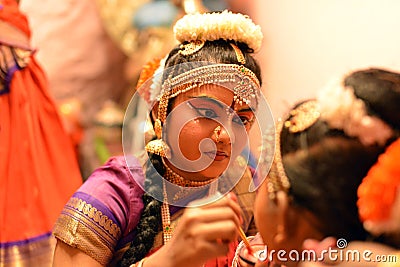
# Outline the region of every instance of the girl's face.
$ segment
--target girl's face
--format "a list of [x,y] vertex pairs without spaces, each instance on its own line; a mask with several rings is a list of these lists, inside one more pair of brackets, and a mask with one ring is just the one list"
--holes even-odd
[[268,177],[260,187],[257,192],[257,196],[255,202],[254,213],[256,226],[264,242],[267,246],[271,257],[277,262],[279,262],[289,267],[296,266],[303,259],[294,257],[290,259],[289,254],[296,255],[295,252],[302,256],[302,245],[304,241],[309,238],[319,240],[323,238],[324,234],[318,230],[319,220],[307,210],[303,208],[295,207],[290,200],[290,198],[285,192],[281,191],[275,193],[275,198],[271,200],[268,188]]
[[268,185],[267,181],[264,181],[259,188],[257,192],[257,196],[255,201],[254,212],[255,219],[256,225],[263,239],[264,243],[268,245],[269,248],[275,248],[274,241],[274,234],[276,233],[276,229],[278,224],[278,207],[275,202],[270,199],[268,191]]
[[234,101],[234,94],[230,89],[217,85],[205,85],[181,94],[171,101],[172,106],[172,110],[169,114],[165,127],[165,133],[167,142],[171,149],[172,155],[169,160],[175,168],[176,172],[185,177],[190,177],[191,180],[203,180],[217,177],[223,173],[227,168],[231,160],[240,154],[248,141],[248,132],[255,117],[253,110],[247,104],[239,104]]

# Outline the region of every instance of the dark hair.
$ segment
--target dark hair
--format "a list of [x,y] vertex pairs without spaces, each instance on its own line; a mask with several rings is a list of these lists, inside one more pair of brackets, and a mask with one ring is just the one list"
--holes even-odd
[[[119,263],[121,267],[129,266],[134,263],[145,257],[153,245],[155,236],[161,228],[161,203],[152,197],[148,192],[143,195],[144,209],[137,227],[136,235],[131,243],[129,248],[125,253]],[[166,68],[179,65],[179,68],[171,68],[173,71],[173,75],[177,75],[188,70],[180,68],[182,63],[193,62],[209,62],[214,63],[237,64],[238,62],[235,52],[227,40],[218,40],[216,41],[206,41],[204,47],[192,55],[185,56],[179,53],[180,46],[178,46],[171,51],[166,62]],[[245,56],[246,62],[244,66],[253,71],[261,83],[261,73],[259,65],[254,58],[250,55],[253,51],[244,43],[236,43]],[[162,194],[160,184],[154,184],[154,180],[158,175],[154,173],[154,169],[147,165],[146,173],[145,188],[147,192],[153,191],[158,195]],[[159,174],[163,175],[165,171],[160,157],[153,154],[149,154],[150,161],[155,167]]]
[[[306,208],[319,218],[321,227],[320,231],[327,236],[335,236],[339,238],[344,238],[348,241],[355,240],[366,240],[369,236],[365,230],[359,218],[357,204],[357,191],[358,187],[372,165],[376,162],[378,157],[395,138],[391,138],[384,146],[375,145],[367,146],[363,145],[357,138],[349,137],[342,131],[330,128],[325,121],[318,119],[316,123],[304,131],[292,134],[287,127],[283,127],[280,138],[281,153],[285,171],[290,181],[291,187],[289,193],[292,197],[294,204]],[[394,129],[399,129],[400,121],[400,74],[380,69],[368,69],[354,72],[344,78],[344,85],[351,87],[358,98],[364,101],[370,114],[379,117]]]

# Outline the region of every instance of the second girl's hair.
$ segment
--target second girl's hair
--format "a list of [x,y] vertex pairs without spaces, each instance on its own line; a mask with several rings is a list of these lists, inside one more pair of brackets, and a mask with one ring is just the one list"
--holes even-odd
[[[313,212],[320,219],[323,234],[351,240],[364,240],[368,238],[368,234],[364,229],[362,223],[359,218],[357,204],[357,191],[358,187],[372,165],[376,162],[378,157],[397,136],[392,137],[384,146],[375,145],[365,146],[356,138],[350,137],[340,130],[331,129],[325,121],[319,119],[316,123],[304,131],[292,134],[287,128],[283,127],[281,134],[281,151],[283,164],[291,186],[289,193],[292,197],[294,203]],[[380,118],[395,130],[400,128],[400,74],[380,69],[369,69],[354,72],[344,79],[344,84],[354,89],[354,94],[366,104],[369,113]]]

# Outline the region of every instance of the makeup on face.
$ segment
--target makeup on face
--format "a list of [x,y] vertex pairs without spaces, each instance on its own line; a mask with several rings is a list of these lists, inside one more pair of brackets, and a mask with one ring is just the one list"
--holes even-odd
[[[187,102],[187,104],[191,109],[195,111],[197,116],[206,119],[214,120],[224,124],[225,123],[232,123],[233,127],[245,127],[246,131],[250,129],[251,125],[255,118],[255,115],[253,111],[250,107],[246,106],[239,107],[237,104],[235,107],[233,104],[229,106],[223,102],[212,97],[206,96],[192,96]],[[233,105],[235,109],[231,109]]]
[[[168,116],[165,126],[167,142],[173,152],[173,160],[177,168],[185,170],[190,170],[197,169],[199,174],[203,172],[206,176],[219,175],[225,171],[230,161],[241,153],[248,141],[248,132],[255,117],[253,110],[247,105],[244,104],[240,105],[234,101],[234,95],[232,91],[223,87],[209,85],[177,96],[172,103],[172,109]],[[215,129],[220,125],[220,129],[216,135]]]

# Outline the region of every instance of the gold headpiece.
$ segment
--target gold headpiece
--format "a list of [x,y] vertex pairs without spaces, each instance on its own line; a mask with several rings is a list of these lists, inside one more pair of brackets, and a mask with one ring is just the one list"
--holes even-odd
[[[178,53],[185,56],[191,55],[197,52],[202,49],[205,44],[205,40],[195,40],[187,43],[183,44],[180,45],[180,49]],[[231,47],[233,48],[237,58],[238,62],[243,65],[247,62],[246,61],[242,51],[234,44],[230,42]]]
[[230,44],[231,46],[234,50],[236,54],[237,59],[240,64],[244,65],[246,62],[245,58],[242,52],[235,44],[231,43]]
[[286,121],[278,120],[276,129],[275,134],[275,155],[273,163],[270,172],[268,176],[268,189],[269,195],[271,199],[275,199],[277,191],[281,191],[288,192],[290,188],[290,182],[287,176],[283,165],[281,151],[281,143],[280,138],[283,127],[287,128],[291,133],[296,133],[301,132],[307,129],[313,125],[320,117],[319,106],[317,101],[313,100],[308,101],[303,103],[291,111],[290,111],[288,119]]
[[272,166],[268,175],[267,182],[268,191],[270,199],[275,200],[277,191],[283,191],[287,193],[290,188],[290,183],[288,178],[285,172],[282,161],[280,145],[280,137],[283,125],[282,120],[278,119],[275,134],[275,154]]
[[153,140],[146,145],[146,151],[154,153],[163,156],[169,154],[161,151],[169,151],[165,143],[161,143],[162,127],[166,120],[168,104],[170,99],[190,90],[207,84],[236,84],[233,89],[234,95],[234,101],[239,104],[250,104],[252,99],[257,99],[260,91],[260,84],[258,79],[252,71],[243,66],[235,64],[212,64],[193,69],[173,77],[166,79],[162,86],[159,102],[157,124],[158,132],[157,136],[158,140]]
[[[162,85],[156,82],[152,85],[150,96],[157,95],[156,99],[159,100],[158,113],[158,119],[161,129],[166,120],[168,104],[170,99],[180,94],[207,84],[235,84],[233,89],[235,102],[239,104],[250,104],[251,100],[258,97],[260,87],[260,83],[256,75],[249,69],[243,66],[246,62],[243,53],[235,44],[231,43],[236,55],[239,64],[213,64],[195,68],[173,77],[171,76],[164,81]],[[192,55],[201,49],[206,41],[211,41],[222,39],[227,41],[240,42],[246,43],[254,52],[258,51],[261,45],[262,35],[260,26],[254,24],[249,17],[241,14],[235,14],[226,10],[222,12],[199,14],[188,14],[176,22],[174,29],[174,33],[177,40],[186,44],[182,44],[178,53],[182,55]],[[157,135],[158,140],[154,140],[147,144],[146,150],[163,156],[167,150],[166,144],[160,140],[161,134]],[[149,101],[155,98],[148,97]],[[162,75],[158,75],[159,80]],[[159,66],[163,67],[164,63]]]
[[168,78],[162,85],[161,96],[159,103],[158,116],[162,123],[166,121],[168,103],[169,99],[195,88],[208,84],[220,84],[233,83],[237,85],[233,88],[235,103],[244,104],[242,103],[250,104],[251,99],[256,99],[258,96],[260,88],[260,84],[255,74],[250,70],[245,67],[234,64],[213,64],[193,69],[176,76]]
[[319,110],[319,106],[318,102],[314,100],[310,100],[301,104],[290,112],[289,115],[290,115],[289,119],[284,122],[284,126],[289,129],[290,132],[294,133],[301,132],[305,130],[311,126],[319,119],[321,114]]
[[191,41],[185,44],[181,44],[180,46],[181,50],[179,50],[179,53],[182,55],[186,56],[191,55],[195,53],[201,49],[204,46],[205,42],[206,41],[200,40],[193,40],[195,41]]

